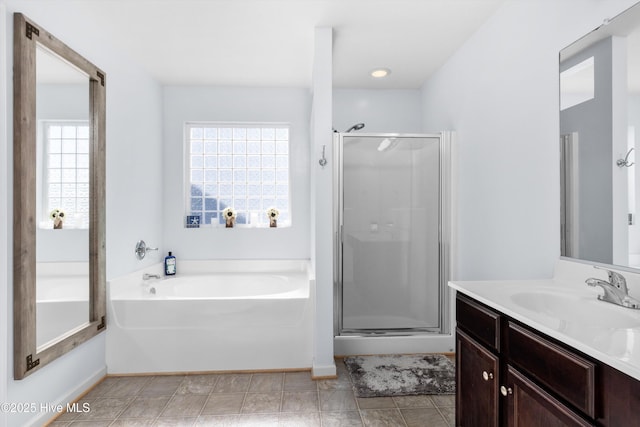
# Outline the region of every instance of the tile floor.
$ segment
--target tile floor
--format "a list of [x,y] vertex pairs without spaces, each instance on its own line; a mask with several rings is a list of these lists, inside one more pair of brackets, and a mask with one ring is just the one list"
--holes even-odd
[[320,427],[349,426],[449,427],[454,425],[455,396],[416,396],[373,398],[355,398],[350,379],[341,360],[337,360],[339,379],[312,381],[309,372],[264,373],[157,376],[108,377],[81,399],[78,406],[89,408],[88,412],[65,413],[51,423],[49,427],[154,426],[253,426],[258,427],[281,426],[301,427],[314,426]]

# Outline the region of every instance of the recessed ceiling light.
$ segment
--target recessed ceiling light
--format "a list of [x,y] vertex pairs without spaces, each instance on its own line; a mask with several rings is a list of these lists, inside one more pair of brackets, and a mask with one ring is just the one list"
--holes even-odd
[[392,71],[386,68],[379,68],[371,71],[371,76],[375,78],[383,78],[388,76],[391,72]]

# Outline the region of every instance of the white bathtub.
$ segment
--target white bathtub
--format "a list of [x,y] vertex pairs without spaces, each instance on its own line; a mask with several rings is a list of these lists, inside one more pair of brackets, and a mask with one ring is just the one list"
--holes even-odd
[[142,280],[144,273],[159,274],[161,265],[109,281],[108,288],[107,345],[107,364],[109,373],[187,372],[208,371],[285,369],[310,368],[312,360],[312,320],[311,287],[313,283],[309,278],[307,261],[181,261],[178,265],[178,275],[156,279]]

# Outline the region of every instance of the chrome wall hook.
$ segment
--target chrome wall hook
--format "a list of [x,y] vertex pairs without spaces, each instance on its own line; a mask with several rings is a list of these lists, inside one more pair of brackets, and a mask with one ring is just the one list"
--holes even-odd
[[327,164],[328,163],[326,157],[325,158],[325,153],[326,145],[323,145],[322,152],[322,156],[320,160],[319,161],[319,165],[324,168]]
[[626,155],[624,159],[620,159],[616,161],[617,166],[622,167],[629,167],[635,164],[633,163],[635,162],[629,162],[628,160],[629,156],[634,149],[633,147],[631,148],[630,148]]

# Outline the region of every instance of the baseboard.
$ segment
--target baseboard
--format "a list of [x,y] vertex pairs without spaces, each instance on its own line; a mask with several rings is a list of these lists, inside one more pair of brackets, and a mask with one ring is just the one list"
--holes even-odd
[[337,378],[337,372],[335,363],[328,365],[317,365],[314,363],[311,370],[311,375],[312,379],[316,380],[325,379],[332,379]]
[[[66,410],[67,404],[77,401],[89,391],[107,375],[106,365],[93,374],[83,382],[70,391],[64,396],[57,400],[57,404],[62,405]],[[28,424],[33,427],[40,426],[47,426],[58,418],[63,412],[55,414],[51,414],[50,412],[44,412],[33,420]]]

